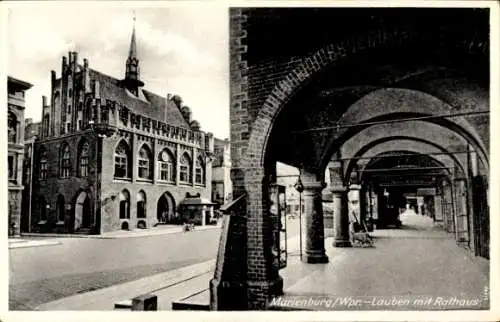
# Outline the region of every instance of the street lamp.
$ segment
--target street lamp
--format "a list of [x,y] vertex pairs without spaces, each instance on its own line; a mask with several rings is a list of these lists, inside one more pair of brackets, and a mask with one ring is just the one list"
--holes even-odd
[[304,187],[302,183],[300,175],[299,174],[297,181],[294,186],[295,188],[299,193],[299,244],[300,258],[302,262],[302,218],[301,220],[302,212],[302,200],[301,196],[303,191],[304,191]]

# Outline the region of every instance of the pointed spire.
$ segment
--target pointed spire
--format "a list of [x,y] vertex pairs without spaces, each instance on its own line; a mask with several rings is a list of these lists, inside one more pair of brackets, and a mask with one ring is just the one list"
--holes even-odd
[[133,27],[128,57],[126,63],[125,79],[123,81],[125,87],[129,89],[133,93],[138,96],[138,88],[144,86],[144,83],[140,79],[140,75],[139,60],[137,56],[137,49],[135,31],[135,23],[136,19],[135,14],[134,10],[133,23]]
[[132,33],[130,46],[129,53],[129,58],[137,58],[136,40],[135,33],[135,27],[136,19],[135,12],[134,10],[133,23],[133,29]]

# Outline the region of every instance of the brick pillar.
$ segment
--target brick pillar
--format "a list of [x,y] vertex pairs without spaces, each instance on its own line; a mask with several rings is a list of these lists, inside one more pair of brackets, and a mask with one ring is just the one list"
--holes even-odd
[[306,234],[305,256],[303,257],[303,261],[309,263],[328,263],[328,258],[325,253],[324,240],[324,227],[322,201],[322,190],[327,186],[323,180],[318,180],[315,174],[301,171],[301,177],[304,189],[302,197],[305,210]]
[[175,185],[178,186],[180,181],[180,167],[181,153],[180,144],[177,144],[176,147],[176,155],[175,174]]
[[133,133],[132,134],[131,154],[132,164],[131,163],[132,171],[132,176],[131,181],[133,182],[137,179],[138,175],[138,166],[137,168],[138,160],[138,153],[137,149],[138,149],[137,143],[138,137],[137,139],[137,134]]
[[[269,215],[269,189],[270,179],[268,173],[265,174],[264,168],[251,168],[249,169],[243,169],[244,179],[244,188],[247,193],[247,203],[246,207],[247,223],[247,304],[249,310],[257,310],[266,309],[269,301],[272,296],[283,294],[283,279],[279,276],[277,268],[273,266],[273,259],[271,250],[272,246],[272,227],[273,223]],[[234,180],[236,190],[238,190],[237,184]]]
[[334,231],[335,233],[333,245],[335,247],[351,247],[352,245],[350,240],[349,227],[349,210],[347,192],[347,188],[343,186],[338,185],[331,188],[333,198],[334,226]]
[[157,184],[156,183],[159,178],[159,171],[160,173],[158,162],[158,155],[161,149],[161,147],[160,147],[157,139],[153,137],[153,149],[152,153],[153,157],[151,162],[153,163],[152,166],[152,170],[153,184]]

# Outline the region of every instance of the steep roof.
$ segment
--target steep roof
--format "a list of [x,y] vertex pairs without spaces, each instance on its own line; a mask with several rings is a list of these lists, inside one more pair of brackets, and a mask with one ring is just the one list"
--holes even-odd
[[[143,95],[136,97],[131,94],[121,85],[121,81],[115,78],[92,69],[90,69],[89,73],[91,81],[99,80],[100,86],[100,95],[102,99],[107,99],[116,101],[117,103],[125,106],[134,113],[138,114],[168,123],[177,126],[189,129],[189,125],[183,117],[179,108],[172,102],[163,97],[143,89],[141,90]],[[165,111],[167,112],[165,118]]]

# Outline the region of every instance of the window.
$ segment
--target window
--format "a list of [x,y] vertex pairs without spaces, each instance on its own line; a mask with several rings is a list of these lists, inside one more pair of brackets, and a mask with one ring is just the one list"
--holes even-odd
[[197,159],[195,171],[195,183],[199,184],[203,184],[205,180],[204,175],[204,166],[201,157]]
[[17,118],[14,113],[10,112],[9,111],[8,118],[8,141],[11,142],[17,142],[17,129],[18,125]]
[[171,181],[171,182],[175,181],[175,163],[173,155],[166,149],[160,153],[158,163],[159,168],[160,180],[167,181]]
[[8,180],[15,183],[16,181],[17,174],[16,167],[16,159],[14,155],[8,155]]
[[146,218],[146,196],[144,192],[144,191],[141,190],[138,194],[137,197],[137,218]]
[[115,171],[114,176],[120,178],[128,178],[130,177],[128,160],[129,158],[129,149],[127,144],[123,141],[121,141],[117,147],[115,151]]
[[138,163],[138,174],[139,178],[146,179],[152,179],[152,172],[153,172],[151,168],[151,153],[148,148],[147,145],[143,145],[140,150],[139,152]]
[[88,165],[89,158],[88,160],[89,155],[88,154],[89,150],[89,146],[88,142],[84,142],[82,146],[81,147],[79,161],[80,162],[79,169],[79,176],[83,177],[87,177],[88,176],[89,164]]
[[67,133],[71,132],[71,123],[67,123],[66,126],[66,131]]
[[44,136],[49,136],[49,126],[50,116],[47,114],[45,114],[43,120],[43,132]]
[[72,90],[70,87],[69,92],[68,94],[71,99],[72,95]]
[[64,178],[69,178],[70,174],[71,165],[70,152],[69,146],[66,144],[64,144],[62,149],[61,160],[61,177]]
[[192,182],[191,173],[191,161],[188,155],[186,153],[182,156],[181,160],[180,171],[180,181],[183,182]]
[[67,113],[70,114],[71,114],[71,107],[72,109],[71,104],[68,104],[67,109]]
[[78,129],[76,130],[81,130],[82,128],[82,120],[78,120]]
[[127,190],[123,190],[120,194],[119,198],[120,202],[119,208],[119,218],[122,219],[130,219],[130,208],[129,204],[130,196],[128,191]]
[[47,156],[45,151],[43,151],[41,152],[40,163],[40,180],[46,180],[47,178],[47,171],[48,173],[47,164]]

